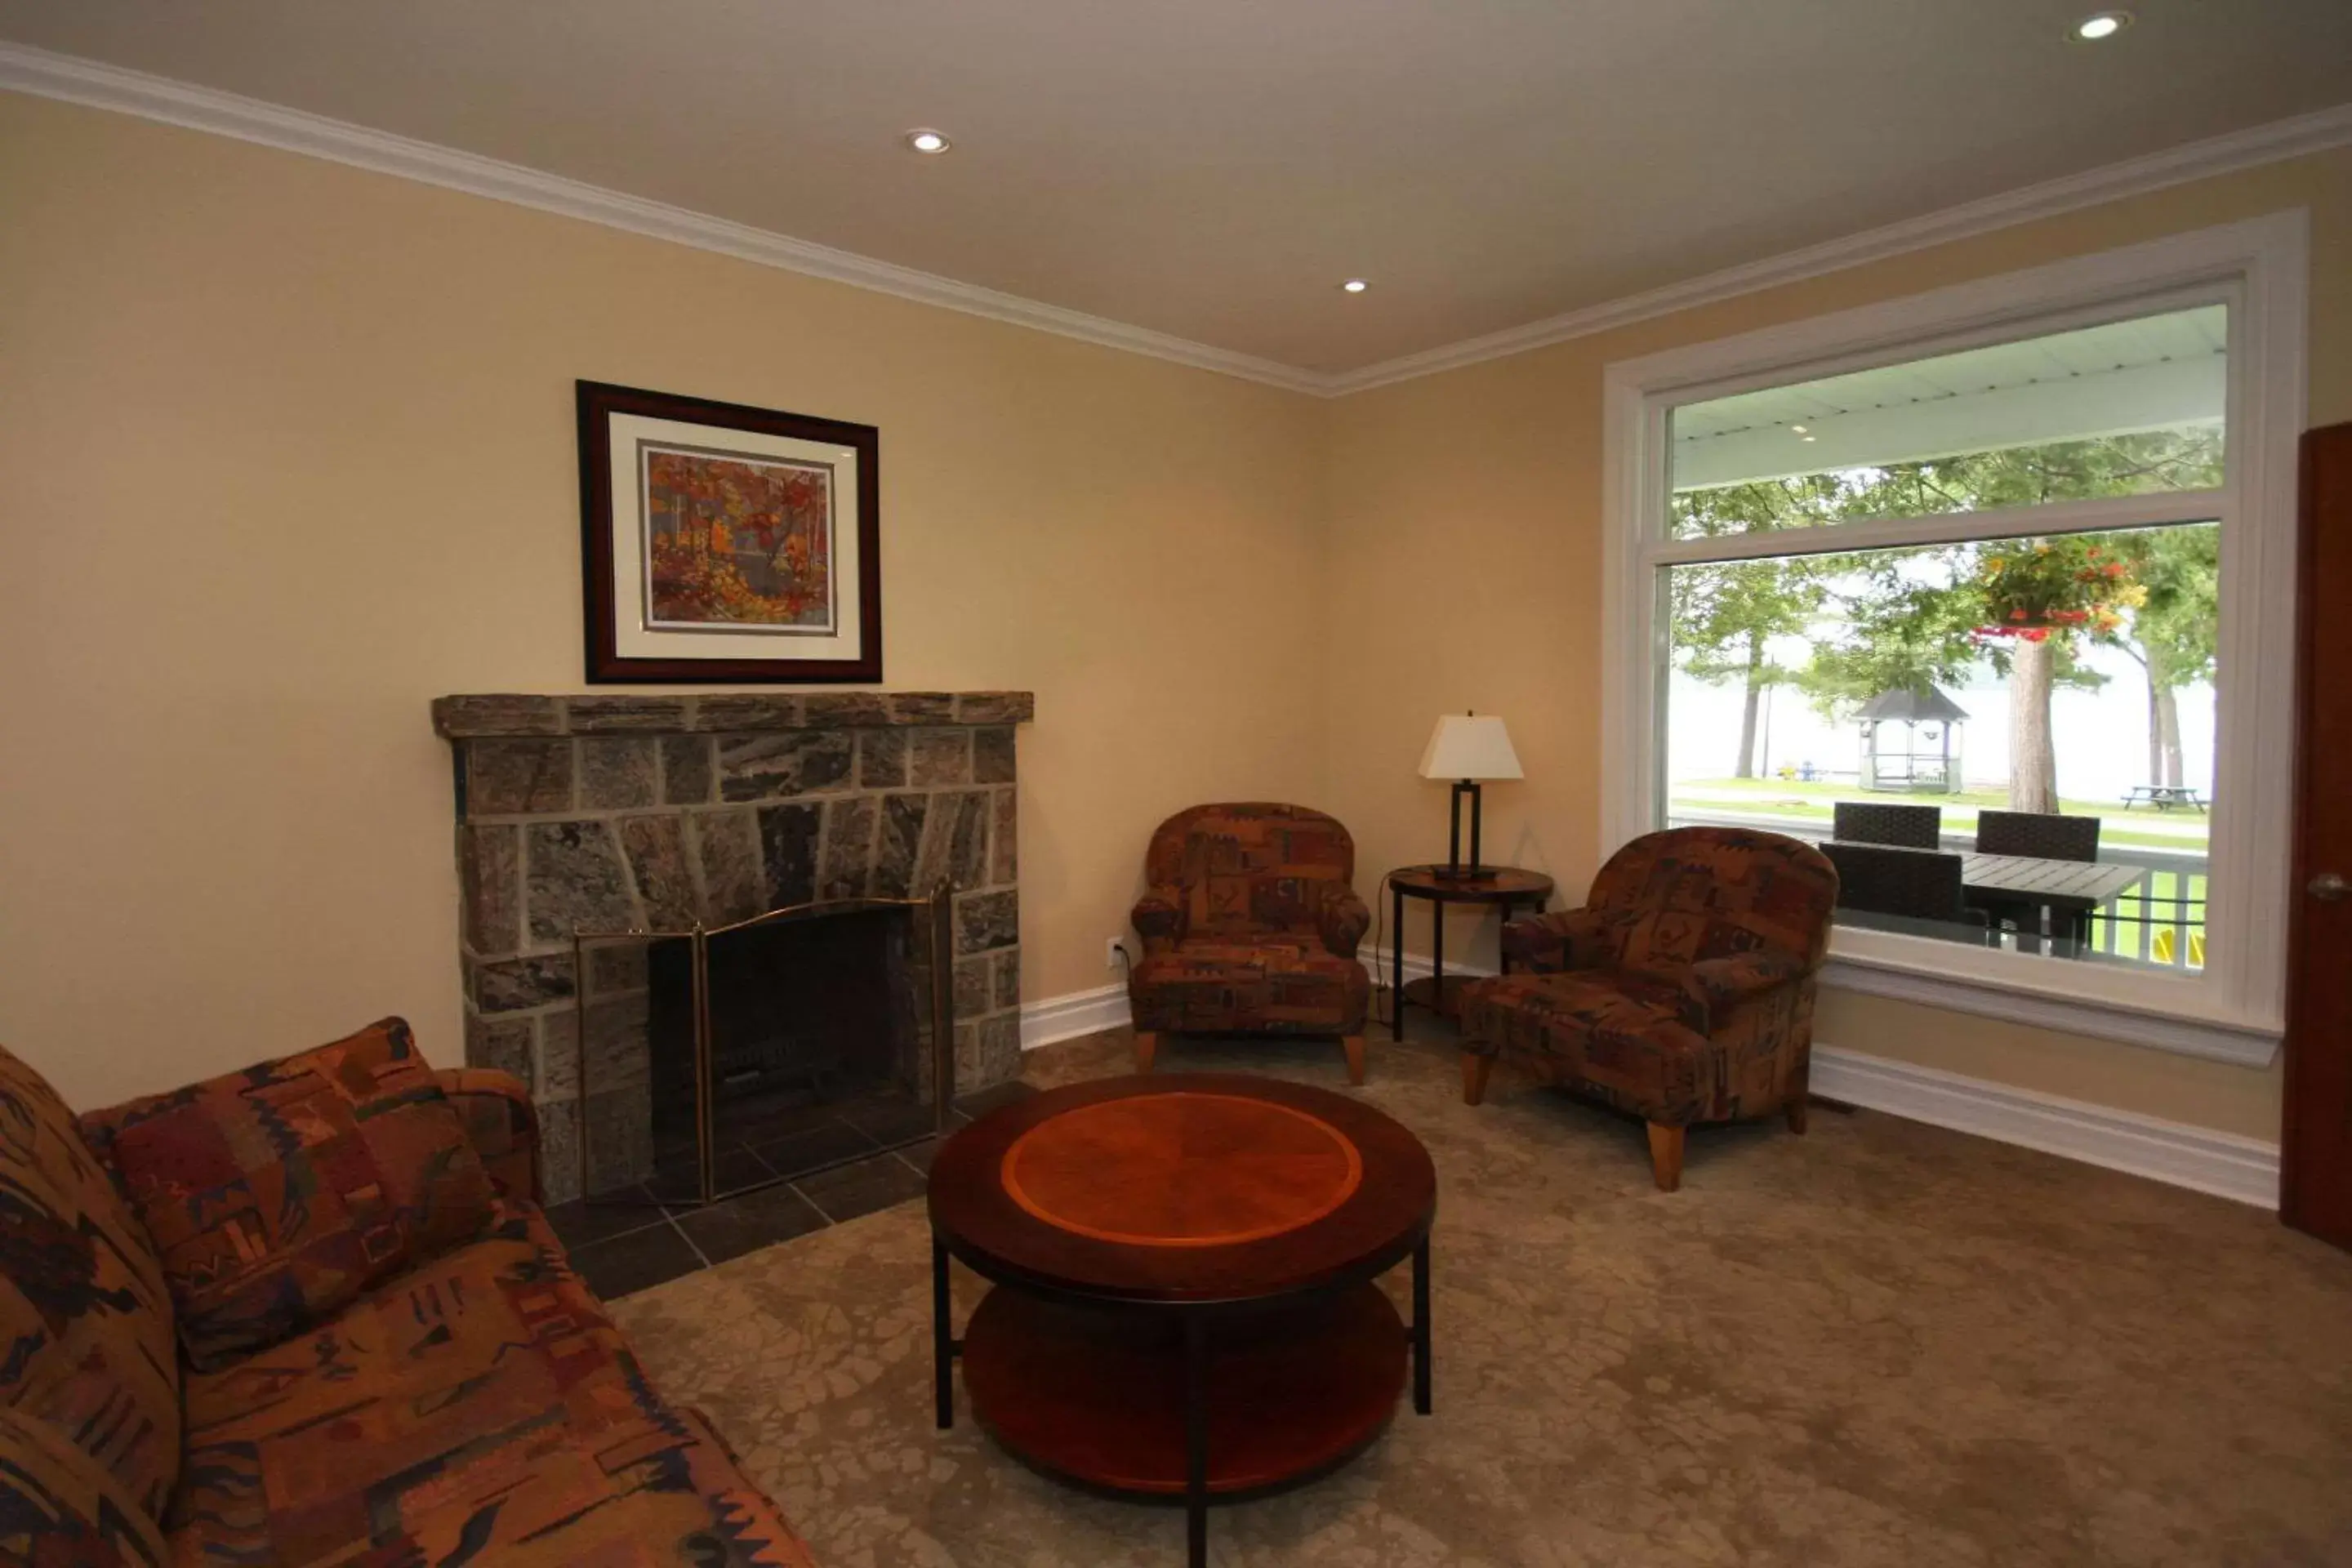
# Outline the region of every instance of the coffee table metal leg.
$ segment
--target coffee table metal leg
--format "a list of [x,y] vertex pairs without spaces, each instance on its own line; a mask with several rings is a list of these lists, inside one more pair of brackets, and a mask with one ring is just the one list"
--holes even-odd
[[1189,1314],[1185,1321],[1186,1513],[1189,1568],[1207,1568],[1207,1363],[1206,1321],[1201,1314]]
[[1432,1346],[1431,1325],[1431,1240],[1425,1234],[1414,1248],[1412,1266],[1413,1321],[1412,1330],[1414,1378],[1414,1406],[1417,1414],[1426,1415],[1432,1413]]
[[933,1340],[937,1428],[943,1430],[951,1428],[953,1417],[952,1368],[957,1347],[952,1336],[948,1253],[943,1244],[934,1237],[932,1245],[932,1278]]

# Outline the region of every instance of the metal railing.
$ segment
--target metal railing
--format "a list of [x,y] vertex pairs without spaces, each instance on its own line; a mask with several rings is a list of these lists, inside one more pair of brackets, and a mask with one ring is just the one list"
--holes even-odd
[[[2201,850],[2179,850],[2121,845],[2101,847],[2100,862],[2140,868],[2140,875],[2094,911],[2088,957],[2139,966],[2194,972],[2204,967],[2209,857]],[[1830,824],[1759,813],[1675,810],[1669,813],[1668,826],[1717,826],[1763,828],[1813,842],[1831,837]],[[1948,831],[1941,836],[1942,847],[1952,854],[1974,851],[1973,835]]]

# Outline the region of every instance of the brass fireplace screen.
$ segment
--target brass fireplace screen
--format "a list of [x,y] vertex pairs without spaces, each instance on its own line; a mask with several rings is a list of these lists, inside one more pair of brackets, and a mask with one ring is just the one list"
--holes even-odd
[[954,1089],[952,918],[949,887],[942,882],[927,899],[833,899],[777,909],[729,925],[682,931],[575,931],[577,1137],[580,1190],[591,1202],[694,1206],[780,1184],[941,1135],[949,1129]]

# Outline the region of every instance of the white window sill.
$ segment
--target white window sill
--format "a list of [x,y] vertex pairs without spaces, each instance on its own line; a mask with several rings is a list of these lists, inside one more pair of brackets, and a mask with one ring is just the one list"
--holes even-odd
[[1838,929],[1821,981],[1828,986],[2067,1033],[2107,1039],[2247,1067],[2268,1067],[2276,1053],[2284,1027],[2278,1020],[2232,1016],[2218,1006],[2211,984],[2194,975],[2126,970],[2088,960],[2030,957],[1888,933]]

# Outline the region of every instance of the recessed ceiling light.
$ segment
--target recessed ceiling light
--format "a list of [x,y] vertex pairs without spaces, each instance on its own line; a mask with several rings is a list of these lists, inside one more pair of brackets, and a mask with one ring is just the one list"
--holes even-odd
[[1360,294],[1368,290],[1369,285],[1367,280],[1360,279],[1351,279],[1345,281],[1339,286],[1342,291],[1351,294]]
[[944,132],[930,128],[916,128],[906,132],[904,138],[906,145],[916,153],[928,155],[937,155],[948,152],[953,144]]
[[1801,425],[1793,425],[1789,427],[1792,433],[1801,436],[1808,434],[1806,426]]
[[1801,437],[1801,440],[1808,443],[1816,441],[1817,437],[1811,435],[1806,435]]
[[2114,37],[2133,22],[2134,18],[2132,12],[2122,10],[2112,10],[2095,14],[2084,18],[2074,26],[2072,36],[2081,41],[2099,41]]

